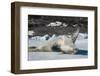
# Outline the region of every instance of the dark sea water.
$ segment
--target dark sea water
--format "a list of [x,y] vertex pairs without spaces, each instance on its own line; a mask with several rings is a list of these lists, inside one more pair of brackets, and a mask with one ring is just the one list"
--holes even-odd
[[76,55],[88,55],[88,51],[86,50],[78,50],[76,53]]
[[[88,50],[83,50],[79,49],[75,54],[76,55],[88,55]],[[60,48],[55,46],[51,48],[54,50],[52,51],[57,52],[61,52]]]

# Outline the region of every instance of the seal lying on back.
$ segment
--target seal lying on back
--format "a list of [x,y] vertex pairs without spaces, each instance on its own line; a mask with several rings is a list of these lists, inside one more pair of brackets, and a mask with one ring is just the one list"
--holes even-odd
[[71,38],[67,37],[64,35],[63,36],[59,36],[53,39],[49,40],[44,44],[33,49],[33,51],[44,52],[53,52],[54,50],[53,46],[54,47],[57,49],[55,50],[58,50],[64,53],[73,54],[77,51],[75,46]]
[[[33,51],[42,52],[53,52],[55,49],[55,47],[57,51],[58,50],[64,53],[69,54],[75,54],[77,51],[77,49],[74,43],[75,43],[76,39],[77,38],[79,33],[80,27],[78,26],[76,31],[72,34],[70,36],[68,35],[61,35],[49,40],[47,40],[47,42],[42,45],[39,46],[34,48]],[[77,25],[76,23],[75,28]]]

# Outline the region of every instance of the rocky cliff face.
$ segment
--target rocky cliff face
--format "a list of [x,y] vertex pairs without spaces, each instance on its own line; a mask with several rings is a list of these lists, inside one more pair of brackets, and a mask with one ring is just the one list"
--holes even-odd
[[[83,33],[87,32],[88,26],[87,28],[88,22],[88,18],[86,17],[72,17],[58,16],[50,16],[36,15],[29,15],[28,18],[28,30],[33,30],[35,32],[34,35],[34,36],[38,36],[36,35],[41,36],[42,36],[46,34],[53,35],[54,34],[59,35],[68,34],[72,34],[77,28],[76,26],[74,29],[72,25],[76,24],[80,24],[81,25],[80,32]],[[60,26],[48,26],[50,27],[46,26],[49,25],[49,24],[57,22],[58,21],[62,23]],[[67,27],[63,26],[64,24],[69,25]]]

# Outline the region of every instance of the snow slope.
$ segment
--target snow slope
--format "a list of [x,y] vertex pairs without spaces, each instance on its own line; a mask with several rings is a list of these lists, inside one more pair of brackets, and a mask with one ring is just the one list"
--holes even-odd
[[67,54],[63,54],[60,52],[29,52],[28,55],[28,60],[49,60],[62,59],[73,59],[86,58],[89,56],[85,55],[75,55]]
[[[88,35],[87,34],[79,33],[78,37],[75,43],[76,47],[80,50],[79,51],[78,53],[74,55],[68,54],[63,54],[60,52],[28,52],[28,60],[46,60],[61,59],[75,59],[79,58],[77,59],[82,58],[87,58],[88,56],[88,36],[87,38]],[[29,40],[29,44],[28,42],[29,47],[33,46],[37,46],[36,47],[43,44],[44,43],[46,43],[46,38],[41,37],[37,36],[39,37],[37,39],[33,38],[34,39],[30,38]],[[50,38],[50,39],[54,38],[54,36]]]

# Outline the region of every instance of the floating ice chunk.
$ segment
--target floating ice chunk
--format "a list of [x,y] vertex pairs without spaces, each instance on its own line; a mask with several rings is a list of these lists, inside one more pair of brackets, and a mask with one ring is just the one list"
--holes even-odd
[[41,37],[40,36],[40,40],[46,40],[48,36],[49,38],[49,35],[47,34],[45,35]]
[[36,37],[32,37],[31,39],[36,40],[40,40],[41,38],[41,36],[34,36]]
[[52,40],[56,38],[56,35],[54,34],[48,39],[51,40]]
[[28,35],[30,36],[34,36],[33,35],[35,32],[32,30],[30,30],[29,32],[28,30]]
[[63,22],[63,26],[66,27],[69,25],[64,23]]

